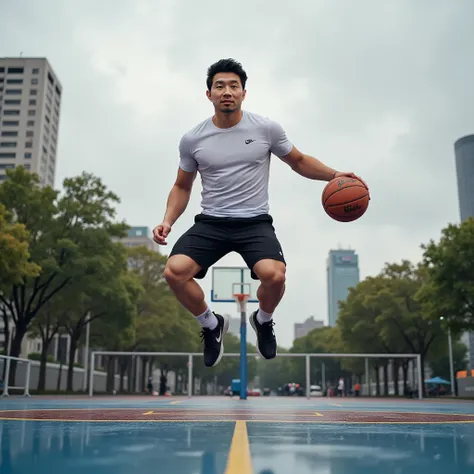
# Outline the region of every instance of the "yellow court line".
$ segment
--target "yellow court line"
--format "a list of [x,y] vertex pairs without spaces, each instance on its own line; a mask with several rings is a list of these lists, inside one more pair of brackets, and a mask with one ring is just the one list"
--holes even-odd
[[183,403],[183,401],[173,401],[169,403],[172,405],[174,405]]
[[321,414],[322,413],[315,412],[315,415],[321,417],[325,416]]
[[225,474],[253,474],[248,436],[246,422],[240,420],[236,422],[228,458]]
[[153,414],[153,411],[151,411],[143,413],[143,415],[149,415]]

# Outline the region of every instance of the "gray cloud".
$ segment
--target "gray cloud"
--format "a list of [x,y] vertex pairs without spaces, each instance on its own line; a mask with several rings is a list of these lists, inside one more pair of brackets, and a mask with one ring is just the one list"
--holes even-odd
[[[237,5],[164,0],[159,2],[144,1],[65,2],[52,0],[39,3],[24,0],[5,4],[0,17],[0,55],[47,56],[64,86],[60,135],[57,183],[86,169],[98,174],[122,199],[118,212],[131,224],[155,226],[162,217],[167,196],[178,166],[177,145],[181,134],[213,112],[205,96],[205,72],[210,63],[222,57],[234,57],[242,61],[249,75],[246,108],[278,120],[298,147],[340,170],[352,170],[363,176],[371,187],[372,199],[367,215],[353,224],[340,224],[326,217],[319,201],[324,184],[303,179],[275,158],[271,173],[271,212],[288,261],[288,290],[275,316],[280,344],[291,345],[294,323],[312,314],[326,320],[326,258],[329,249],[349,245],[359,253],[362,277],[378,272],[386,261],[420,258],[419,244],[438,237],[442,226],[458,220],[453,143],[461,135],[474,132],[473,104],[474,63],[470,60],[474,38],[474,3],[467,1],[338,2],[302,0],[290,3],[241,0]],[[193,215],[199,211],[200,186],[197,182],[189,208],[172,231],[170,246],[191,223]],[[220,264],[241,264],[240,256],[230,255]],[[214,308],[236,314],[233,304]],[[207,295],[210,290],[210,278],[202,283]]]

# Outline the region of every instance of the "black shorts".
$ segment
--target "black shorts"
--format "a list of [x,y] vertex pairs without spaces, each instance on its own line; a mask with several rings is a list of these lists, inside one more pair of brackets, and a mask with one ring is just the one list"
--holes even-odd
[[241,255],[250,271],[252,279],[259,279],[253,271],[254,264],[263,259],[270,259],[279,261],[286,264],[281,246],[277,238],[273,224],[273,218],[267,214],[249,218],[214,217],[198,213],[195,217],[195,224],[178,239],[169,256],[181,254],[190,257],[202,268],[194,277],[200,279],[204,278],[209,268],[227,254],[233,251]]

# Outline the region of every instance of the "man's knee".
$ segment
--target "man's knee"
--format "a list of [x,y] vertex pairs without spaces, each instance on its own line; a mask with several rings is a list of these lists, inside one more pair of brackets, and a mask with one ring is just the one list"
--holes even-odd
[[254,271],[263,285],[265,286],[280,287],[284,287],[286,280],[286,265],[282,262],[271,260],[263,260],[254,265]]
[[191,258],[184,255],[174,255],[168,259],[163,275],[170,287],[176,287],[181,285],[192,279],[199,270],[200,268],[198,264],[193,260]]

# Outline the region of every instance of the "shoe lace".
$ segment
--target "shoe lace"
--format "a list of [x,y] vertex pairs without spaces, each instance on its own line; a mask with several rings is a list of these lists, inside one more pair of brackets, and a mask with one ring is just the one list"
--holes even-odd
[[204,341],[206,345],[209,345],[210,342],[212,342],[212,332],[211,330],[207,328],[203,328],[199,333],[200,338],[202,343]]
[[275,323],[273,320],[269,320],[271,321],[266,322],[261,325],[261,329],[263,333],[267,336],[275,337],[274,336],[274,331],[273,326],[274,328]]

